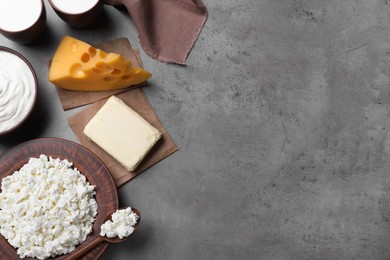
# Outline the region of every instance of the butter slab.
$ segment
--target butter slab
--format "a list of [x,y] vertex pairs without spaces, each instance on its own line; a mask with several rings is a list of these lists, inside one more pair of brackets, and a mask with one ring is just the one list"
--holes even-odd
[[161,133],[156,128],[152,126],[136,112],[128,106],[119,98],[112,95],[85,127],[83,133],[90,139],[114,158],[129,171],[134,171],[147,154],[161,137]]

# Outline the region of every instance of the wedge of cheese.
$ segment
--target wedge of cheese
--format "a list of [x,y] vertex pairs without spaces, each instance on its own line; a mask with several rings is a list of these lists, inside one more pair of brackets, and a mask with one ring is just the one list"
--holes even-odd
[[123,88],[145,82],[152,74],[142,68],[137,68],[133,67],[131,62],[120,55],[115,53],[107,53],[75,38],[69,36],[65,36],[59,45],[53,57],[49,72],[49,81],[57,86],[68,90],[81,91],[98,91],[113,90]]
[[161,134],[156,128],[152,126],[136,112],[128,106],[119,98],[112,95],[102,107],[88,123],[84,129],[84,134],[114,158],[129,171],[135,170],[136,168],[160,138]]

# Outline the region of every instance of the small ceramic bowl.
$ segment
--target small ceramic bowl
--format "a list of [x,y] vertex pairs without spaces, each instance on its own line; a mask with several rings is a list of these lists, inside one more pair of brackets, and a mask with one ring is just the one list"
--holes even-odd
[[60,18],[72,27],[76,27],[80,28],[85,27],[91,24],[96,21],[102,10],[104,5],[103,0],[48,0],[49,3]]
[[0,89],[0,136],[11,132],[21,125],[30,115],[35,105],[38,91],[38,80],[34,69],[28,60],[18,52],[12,49],[0,45],[0,78],[1,82]]
[[27,44],[32,42],[36,40],[43,32],[46,27],[47,20],[45,6],[43,0],[29,0],[28,2],[24,1],[20,4],[18,0],[8,0],[7,2],[3,3],[0,12],[0,33],[7,38],[18,43],[23,44]]

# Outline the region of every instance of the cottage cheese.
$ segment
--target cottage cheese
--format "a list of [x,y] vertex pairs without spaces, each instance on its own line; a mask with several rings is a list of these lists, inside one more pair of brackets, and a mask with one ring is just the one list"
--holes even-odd
[[134,227],[140,217],[129,207],[125,209],[118,210],[112,214],[112,220],[107,220],[101,227],[101,231],[100,236],[106,236],[109,238],[118,237],[121,239],[128,236],[133,233]]
[[15,171],[12,175],[3,178],[1,187],[0,200],[0,232],[17,251],[18,255],[22,258],[27,257],[35,257],[39,259],[44,259],[72,252],[76,246],[85,240],[88,234],[92,232],[92,226],[99,208],[94,197],[95,193],[94,186],[91,186],[84,176],[76,168],[72,168],[72,163],[66,160],[55,159],[42,155],[38,158],[31,158],[19,171]]

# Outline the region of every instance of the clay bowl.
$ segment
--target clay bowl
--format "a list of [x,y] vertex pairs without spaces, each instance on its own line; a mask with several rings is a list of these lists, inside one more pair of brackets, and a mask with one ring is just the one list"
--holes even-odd
[[[24,21],[26,22],[21,22],[24,17],[28,17],[30,13],[27,10],[32,8],[29,6],[18,6],[15,4],[11,5],[8,7],[2,7],[4,13],[0,13],[1,16],[0,21],[0,33],[7,38],[15,42],[22,44],[27,44],[32,42],[38,39],[43,32],[46,27],[47,20],[45,6],[43,0],[30,0],[29,5],[38,5],[36,10],[40,8],[36,13],[32,14],[32,18],[36,17],[38,18],[33,20],[31,19]],[[16,26],[15,28],[15,24],[20,24],[20,27]],[[38,16],[39,10],[40,12]],[[4,15],[9,14],[11,15]]]
[[[97,0],[97,2],[87,10],[83,10],[79,12],[77,11],[67,11],[66,8],[62,8],[56,5],[56,0],[48,0],[49,3],[60,18],[68,24],[73,27],[83,28],[91,24],[95,21],[96,21],[102,10],[104,5],[103,0]],[[68,0],[64,0],[62,1],[66,1]]]
[[[12,49],[0,45],[0,54],[5,53],[11,54],[16,56],[9,56],[20,66],[15,69],[20,72],[21,67],[27,71],[31,72],[31,75],[29,74],[27,79],[30,84],[29,91],[29,98],[27,101],[22,99],[19,105],[26,106],[23,113],[20,114],[19,119],[14,122],[8,126],[4,127],[0,126],[0,136],[12,131],[21,125],[28,118],[32,111],[35,105],[37,96],[38,88],[38,80],[34,69],[28,60],[22,55],[18,52]],[[7,95],[7,91],[3,88],[3,93],[0,94],[0,109],[6,109],[9,104],[4,105],[5,101],[4,96]],[[4,59],[0,59],[0,63],[3,62],[7,63],[9,66],[9,61]],[[3,71],[0,71],[0,78],[4,81],[8,80],[1,75]],[[24,97],[27,92],[23,92]],[[0,125],[2,120],[0,116]],[[15,86],[20,87],[16,83]],[[12,84],[12,80],[10,84]],[[14,99],[14,97],[10,99]]]

